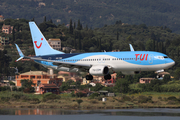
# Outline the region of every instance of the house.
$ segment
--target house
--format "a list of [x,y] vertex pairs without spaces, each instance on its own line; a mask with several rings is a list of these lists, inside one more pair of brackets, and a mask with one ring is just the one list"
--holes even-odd
[[59,39],[52,39],[52,38],[48,40],[49,45],[54,49],[59,50],[60,52],[61,48],[61,40]]
[[56,78],[57,76],[55,74],[51,75],[46,72],[42,71],[32,71],[28,72],[17,75],[16,75],[15,79],[17,88],[18,87],[21,87],[21,80],[26,79],[32,80],[35,85],[35,86],[39,86],[41,84],[49,84],[50,79],[52,78]]
[[48,92],[52,92],[54,94],[59,94],[60,93],[59,88],[56,84],[40,84],[36,89],[36,94],[44,94]]
[[62,47],[62,51],[70,52],[72,48],[68,47]]
[[2,32],[7,34],[11,34],[13,30],[13,26],[3,24],[2,28]]
[[4,37],[0,36],[0,43],[3,45],[9,44],[9,37]]
[[74,73],[61,71],[58,73],[58,78],[62,78],[63,80],[63,82],[68,82],[66,81],[71,80],[75,82],[80,81],[82,81],[82,78],[77,75],[77,73]]
[[86,80],[86,78],[83,78],[83,80],[81,84],[81,85],[85,85],[90,83],[92,81],[90,80]]
[[150,83],[151,83],[152,80],[155,80],[155,78],[140,78],[139,81],[139,83],[143,84]]
[[49,80],[49,84],[54,84],[59,87],[63,84],[62,83],[63,79],[61,78],[52,78]]
[[4,18],[1,14],[0,17],[0,22],[4,21]]
[[95,92],[91,91],[89,90],[91,89],[87,89],[81,90],[78,89],[73,92],[78,95],[78,93],[80,93],[79,96],[80,94],[82,98],[82,96],[86,97],[92,94],[93,93]]

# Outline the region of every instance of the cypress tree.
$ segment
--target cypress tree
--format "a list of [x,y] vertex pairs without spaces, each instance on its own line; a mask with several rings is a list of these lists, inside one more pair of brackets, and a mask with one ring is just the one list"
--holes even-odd
[[70,34],[73,34],[73,28],[72,23],[72,19],[70,19],[70,27],[69,28]]
[[75,30],[76,28],[76,23],[74,21],[74,26],[73,26]]
[[82,30],[82,26],[80,22],[80,20],[78,20],[77,30]]
[[46,22],[46,16],[44,16],[44,21],[42,22]]
[[119,34],[117,30],[117,40],[119,40]]
[[177,56],[179,59],[179,48],[178,46],[177,52]]

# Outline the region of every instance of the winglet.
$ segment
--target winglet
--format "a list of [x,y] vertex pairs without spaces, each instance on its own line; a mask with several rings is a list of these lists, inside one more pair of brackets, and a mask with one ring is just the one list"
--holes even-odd
[[17,59],[16,62],[22,59],[23,57],[24,59],[24,55],[20,49],[17,44],[15,44],[17,49],[20,56],[21,57]]
[[129,44],[131,52],[132,51],[134,51],[134,49],[132,45],[130,44]]

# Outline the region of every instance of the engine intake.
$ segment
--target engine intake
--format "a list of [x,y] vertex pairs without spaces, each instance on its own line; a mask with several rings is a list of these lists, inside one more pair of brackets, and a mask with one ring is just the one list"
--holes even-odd
[[109,68],[106,66],[93,66],[89,69],[89,73],[92,75],[99,75],[99,76],[103,75],[107,75],[109,72]]

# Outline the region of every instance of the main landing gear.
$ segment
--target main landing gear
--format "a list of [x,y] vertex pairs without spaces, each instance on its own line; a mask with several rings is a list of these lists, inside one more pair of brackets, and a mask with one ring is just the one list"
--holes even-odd
[[93,80],[93,76],[89,74],[90,75],[86,75],[86,80]]
[[109,74],[108,74],[104,76],[105,81],[106,80],[111,79],[111,75]]
[[[88,75],[86,75],[86,80],[93,80],[93,76],[90,74]],[[111,75],[109,74],[108,74],[104,76],[105,81],[106,80],[111,79]]]

